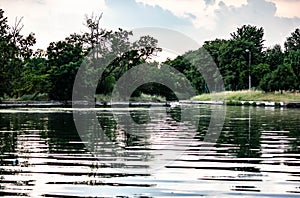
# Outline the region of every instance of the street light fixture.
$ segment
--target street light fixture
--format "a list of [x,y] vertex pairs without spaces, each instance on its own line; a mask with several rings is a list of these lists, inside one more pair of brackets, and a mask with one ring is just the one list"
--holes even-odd
[[248,49],[244,50],[249,53],[248,67],[249,81],[249,91],[251,91],[251,76],[250,72],[251,60],[251,51]]

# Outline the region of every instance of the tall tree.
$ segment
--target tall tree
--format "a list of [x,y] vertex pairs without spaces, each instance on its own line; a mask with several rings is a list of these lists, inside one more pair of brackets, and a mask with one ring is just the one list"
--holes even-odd
[[219,39],[214,39],[216,40],[209,41],[205,41],[203,47],[203,48],[207,50],[212,57],[219,68],[221,70],[219,62],[220,52],[220,50],[224,44],[225,46],[226,44],[228,41],[229,40]]
[[285,50],[285,56],[284,60],[289,64],[290,64],[294,72],[297,77],[297,83],[296,88],[299,92],[300,90],[300,29],[298,28],[296,28],[294,32],[293,31],[289,37],[288,36],[284,44]]
[[264,35],[264,29],[261,27],[259,28],[255,26],[247,25],[243,25],[242,27],[238,28],[237,27],[237,31],[232,33],[231,34],[233,40],[240,40],[238,41],[249,43],[243,47],[245,48],[243,49],[247,49],[251,51],[252,55],[252,62],[253,64],[257,64],[261,63],[262,59],[262,53],[264,46],[264,42],[265,40],[263,39]]
[[72,95],[73,85],[74,81],[77,71],[81,64],[84,57],[84,53],[82,47],[79,43],[72,43],[68,42],[68,38],[63,41],[53,42],[48,46],[47,51],[47,58],[48,56],[47,63],[48,67],[47,71],[49,75],[51,86],[50,84],[49,95],[50,99],[57,100],[67,100],[71,99]]
[[106,67],[104,72],[103,72],[98,84],[97,92],[105,91],[104,87],[107,82],[113,83],[116,80],[122,76],[122,74],[131,68],[146,61],[148,59],[155,53],[162,50],[157,46],[158,41],[152,37],[148,36],[141,36],[138,40],[134,42],[130,42],[130,37],[133,36],[133,32],[124,30],[120,28],[116,31],[108,31],[100,27],[100,21],[102,17],[102,13],[101,15],[97,16],[96,15],[86,16],[85,23],[87,30],[83,35],[83,40],[84,46],[89,52],[92,48],[94,55],[96,59],[100,53],[103,58],[108,57],[115,57],[115,59]]
[[1,8],[0,11],[0,84],[1,82],[0,91],[0,97],[2,97],[5,93],[9,93],[10,92],[8,86],[7,86],[9,81],[8,72],[9,72],[10,60],[13,56],[14,52],[14,48],[13,47],[10,43],[9,30],[9,26],[7,23],[7,17],[4,17],[4,12]]
[[283,91],[293,91],[296,89],[297,83],[297,78],[291,66],[291,65],[286,62],[282,63],[284,64],[278,66],[278,68],[274,71],[265,75],[265,77],[261,80],[260,84],[260,88],[265,91],[268,92],[279,91],[283,94]]
[[23,71],[19,80],[21,85],[23,85],[18,88],[19,95],[21,96],[25,94],[32,95],[34,100],[38,94],[41,93],[48,93],[49,91],[50,85],[50,81],[47,64],[47,60],[42,57],[37,56],[33,57],[29,60],[27,62],[24,66]]
[[27,36],[23,36],[21,33],[23,27],[22,22],[22,18],[15,20],[15,24],[13,26],[9,26],[7,22],[7,17],[4,17],[4,10],[0,9],[0,69],[0,80],[2,87],[0,90],[0,96],[6,94],[11,97],[18,97],[19,93],[18,91],[21,85],[19,79],[23,70],[23,67],[26,62],[31,56],[34,51],[30,48],[35,44],[36,40],[33,33],[31,33]]
[[248,88],[248,76],[249,72],[248,63],[248,53],[246,52],[247,46],[251,45],[252,44],[247,41],[243,40],[239,38],[235,39],[230,40],[224,45],[220,48],[219,63],[221,69],[221,73],[224,79],[224,83],[227,90],[239,90]]
[[239,39],[251,42],[254,46],[256,48],[260,51],[264,50],[263,49],[263,43],[265,40],[263,39],[264,35],[264,29],[261,27],[259,28],[255,26],[247,25],[243,25],[242,27],[238,28],[236,32],[231,33],[232,38],[235,39]]
[[[100,20],[102,15],[98,16],[93,15],[90,17],[86,17],[86,23],[87,31],[81,34],[72,34],[64,40],[50,43],[47,49],[47,63],[51,85],[49,95],[50,99],[61,100],[69,100],[72,96],[73,85],[76,74],[85,56],[89,53],[92,57],[89,63],[90,65],[86,72],[91,72],[97,74],[101,68],[97,68],[97,63],[103,59],[110,59],[110,57],[115,57],[103,72],[98,84],[97,93],[102,93],[106,94],[110,92],[116,80],[122,76],[128,69],[146,61],[153,53],[160,50],[157,46],[157,40],[149,36],[143,36],[138,40],[134,42],[130,42],[130,38],[133,34],[132,32],[121,29],[114,31],[108,31],[100,27]],[[85,86],[89,86],[89,79],[86,79]]]
[[284,58],[285,62],[286,62],[291,65],[291,67],[293,71],[297,77],[297,83],[296,88],[299,92],[300,90],[300,50],[292,50],[285,53],[285,60]]
[[275,45],[274,47],[270,48],[267,49],[264,53],[264,63],[269,65],[270,66],[270,70],[273,71],[277,69],[279,65],[282,65],[284,60],[284,54],[282,50],[280,45]]
[[288,51],[296,50],[300,50],[300,29],[298,28],[293,32],[292,31],[291,36],[287,37],[287,39],[285,43],[284,44],[285,50]]

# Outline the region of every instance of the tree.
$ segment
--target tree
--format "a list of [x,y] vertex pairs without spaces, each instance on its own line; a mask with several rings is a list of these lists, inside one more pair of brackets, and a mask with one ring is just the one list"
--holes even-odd
[[239,39],[238,39],[233,40],[233,39],[225,43],[227,44],[222,45],[220,49],[219,62],[220,72],[224,79],[224,83],[227,90],[239,90],[248,88],[248,77],[249,73],[248,66],[248,53],[246,52],[247,46],[251,45],[252,44],[247,41]]
[[300,90],[300,50],[291,50],[293,51],[289,51],[285,53],[285,60],[284,58],[285,62],[286,62],[291,65],[291,67],[295,74],[297,78],[297,83],[296,88],[299,92]]
[[300,50],[300,29],[298,28],[293,32],[292,31],[291,36],[287,37],[287,39],[285,43],[284,44],[285,50],[288,51],[296,50]]
[[101,79],[99,81],[98,88],[103,86],[103,81],[109,76],[113,75],[116,80],[120,78],[123,74],[125,72],[131,68],[135,66],[146,62],[146,60],[150,58],[155,53],[162,50],[157,46],[158,41],[150,36],[143,36],[138,40],[132,43],[129,41],[129,37],[134,34],[130,31],[126,31],[119,28],[119,31],[112,33],[108,34],[108,41],[106,41],[108,45],[107,49],[104,49],[104,56],[112,56],[116,57],[106,68],[102,75]]
[[275,76],[275,72],[271,72],[273,73],[269,73],[263,77],[263,78],[260,82],[259,87],[260,89],[266,92],[274,92],[278,86],[277,83],[279,83],[274,81],[276,77]]
[[263,48],[263,44],[265,40],[263,39],[264,35],[264,29],[261,27],[259,28],[255,26],[248,25],[244,25],[240,28],[238,28],[236,32],[231,33],[232,39],[236,40],[239,39],[242,41],[247,41],[252,44],[250,45],[252,46],[244,46],[246,47],[250,47],[252,48],[248,48],[251,52],[260,53],[262,52]]
[[10,44],[10,40],[8,30],[9,32],[9,27],[7,23],[7,17],[4,17],[4,12],[1,8],[0,10],[0,81],[1,85],[0,90],[0,98],[1,96],[2,98],[5,93],[9,93],[10,91],[8,87],[9,83],[9,79],[8,75],[10,63],[10,59],[13,57],[14,53],[14,49],[12,45]]
[[257,65],[252,65],[251,68],[251,74],[252,86],[255,87],[259,87],[260,82],[264,77],[265,76],[269,73],[270,73],[270,67],[269,65],[264,63],[261,63]]
[[25,94],[34,94],[33,99],[40,93],[48,93],[50,88],[50,76],[47,70],[48,69],[47,65],[47,61],[45,58],[39,57],[32,57],[24,66],[23,71],[19,80],[22,85],[18,88],[18,92],[19,92],[21,96]]
[[267,49],[264,53],[264,63],[269,65],[270,67],[270,71],[273,71],[277,69],[279,65],[282,65],[284,60],[284,53],[283,53],[280,45],[275,45],[274,47],[270,48]]
[[214,60],[216,64],[219,68],[220,69],[221,69],[220,67],[221,65],[219,63],[220,50],[224,44],[225,46],[228,41],[223,39],[216,39],[212,41],[205,41],[203,47],[203,48],[207,50]]
[[[250,75],[253,76],[253,66],[262,63],[262,55],[263,45],[264,39],[263,41],[264,32],[263,28],[257,28],[256,26],[244,25],[240,28],[238,28],[236,32],[231,33],[232,38],[228,41],[222,44],[219,49],[219,60],[218,60],[220,71],[224,79],[225,86],[227,90],[237,90],[244,89],[248,88],[248,80],[249,72],[251,72]],[[245,51],[248,49],[251,54],[251,67],[249,71],[249,53]],[[254,77],[254,82],[253,86],[258,86],[258,83]]]
[[283,94],[283,91],[294,91],[296,87],[297,83],[297,78],[290,64],[289,64],[285,62],[285,63],[279,66],[276,70],[271,73],[267,74],[263,79],[260,84],[261,89],[267,92],[272,91],[279,91]]
[[281,65],[280,65],[276,71],[275,71],[277,75],[277,79],[279,87],[278,86],[279,91],[283,92],[284,90],[289,91],[295,90],[297,82],[297,78],[290,64],[286,63],[285,63]]
[[53,100],[63,100],[65,101],[71,99],[72,95],[73,86],[75,77],[84,57],[84,53],[82,47],[79,43],[75,43],[69,42],[68,37],[63,41],[53,42],[48,46],[47,51],[47,73],[49,73],[50,86],[49,91],[49,98]]
[[7,17],[4,17],[4,12],[1,8],[0,10],[0,68],[0,80],[1,86],[0,93],[0,97],[6,94],[11,97],[15,96],[16,98],[20,95],[18,91],[21,85],[19,80],[23,71],[23,67],[27,60],[29,60],[33,52],[31,48],[35,43],[36,41],[33,33],[30,33],[28,36],[24,37],[21,33],[23,26],[21,23],[23,18],[15,20],[15,24],[12,26],[7,25]]
[[[192,61],[196,62],[196,60],[192,60],[197,57],[196,51],[191,51],[181,56],[179,56],[173,60],[167,60],[164,64],[168,65],[174,68],[185,75],[187,79],[191,82],[192,86],[199,92],[197,93],[202,93],[207,92],[204,79],[203,78],[201,74],[193,64]],[[189,59],[188,57],[189,55]]]
[[284,44],[286,52],[285,53],[285,61],[287,61],[291,66],[297,76],[297,88],[300,92],[300,30],[298,27],[293,33],[292,31],[290,38],[289,36]]
[[97,16],[96,15],[86,16],[85,23],[87,30],[82,37],[83,45],[87,51],[93,50],[94,58],[97,59],[100,53],[103,59],[111,57],[115,57],[109,65],[105,69],[98,83],[97,93],[107,93],[106,84],[108,82],[113,83],[121,77],[126,71],[135,66],[139,64],[144,63],[148,59],[155,53],[162,50],[157,46],[158,41],[150,36],[143,36],[134,42],[130,42],[130,37],[133,36],[133,32],[124,30],[120,28],[116,31],[108,31],[100,27],[100,21],[102,17],[102,13],[101,15]]
[[[88,30],[81,34],[72,34],[64,40],[50,43],[47,49],[47,61],[49,77],[51,85],[49,91],[49,95],[50,99],[59,100],[68,100],[72,98],[73,85],[77,72],[85,56],[90,52],[90,59],[86,69],[86,74],[94,75],[99,73],[102,68],[99,68],[97,62],[115,57],[105,69],[99,81],[97,88],[97,93],[107,94],[111,92],[114,84],[125,72],[136,65],[144,62],[154,53],[160,50],[157,46],[157,40],[149,36],[143,36],[138,40],[134,42],[130,42],[130,38],[133,34],[132,32],[121,29],[114,31],[108,31],[100,27],[99,22],[102,15],[98,16],[93,15],[90,17],[86,17],[86,26]],[[83,86],[90,86],[89,79],[86,79]]]

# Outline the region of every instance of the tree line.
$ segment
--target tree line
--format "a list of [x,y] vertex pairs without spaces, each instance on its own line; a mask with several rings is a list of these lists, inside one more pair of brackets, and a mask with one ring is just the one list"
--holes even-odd
[[[1,84],[0,93],[0,97],[18,98],[24,95],[37,95],[45,92],[50,100],[59,100],[63,101],[71,99],[74,81],[77,72],[84,59],[93,49],[97,47],[97,54],[103,54],[107,59],[111,56],[116,57],[106,68],[102,75],[98,83],[96,93],[106,94],[110,93],[116,80],[126,71],[136,65],[146,62],[150,55],[161,50],[157,45],[157,40],[149,36],[143,36],[134,42],[130,42],[130,37],[133,36],[133,32],[124,30],[120,28],[116,31],[107,30],[100,27],[100,21],[103,15],[96,15],[86,16],[85,21],[85,26],[86,30],[82,33],[75,33],[71,34],[63,40],[50,43],[46,50],[39,49],[33,52],[32,47],[36,42],[33,32],[27,36],[20,35],[23,27],[21,24],[21,20],[17,20],[13,26],[9,26],[7,22],[7,17],[4,16],[4,11],[0,9],[0,80]],[[129,53],[121,53],[127,51]]]
[[[244,25],[239,28],[238,27],[236,32],[231,33],[231,38],[227,40],[223,39],[217,39],[210,41],[204,41],[203,48],[207,50],[215,62],[222,76],[226,90],[244,90],[249,88],[249,73],[251,77],[251,85],[252,89],[262,90],[266,92],[287,91],[299,92],[300,88],[300,31],[298,28],[287,37],[284,45],[284,49],[278,44],[268,48],[264,48],[264,28],[248,25]],[[184,73],[195,86],[199,93],[199,94],[208,92],[206,84],[200,74],[195,74],[195,68],[191,62],[186,61],[187,57],[190,60],[195,60],[199,59],[199,50],[188,52],[182,56],[178,56],[176,59],[167,61],[167,63]]]
[[[14,25],[9,25],[2,9],[0,9],[0,97],[18,98],[24,95],[30,95],[47,94],[48,100],[71,100],[74,80],[78,70],[87,55],[97,46],[97,54],[102,54],[105,58],[116,57],[103,72],[97,86],[96,93],[106,95],[111,93],[117,80],[127,71],[134,66],[147,62],[157,53],[161,51],[155,38],[145,35],[134,42],[129,41],[133,35],[133,31],[127,31],[120,28],[115,31],[103,29],[100,25],[101,15],[91,15],[85,17],[85,31],[80,33],[72,33],[63,40],[50,43],[46,50],[39,49],[34,51],[32,48],[36,42],[34,33],[25,36],[21,33],[23,26],[22,19],[16,19]],[[220,71],[223,78],[226,90],[240,90],[248,88],[248,77],[249,71],[252,79],[252,88],[268,92],[281,91],[292,91],[299,92],[300,88],[300,32],[297,28],[285,41],[283,50],[279,44],[269,48],[264,48],[264,30],[255,26],[244,25],[231,34],[231,38],[227,40],[217,39],[205,42],[203,48],[209,52]],[[201,49],[185,53],[173,60],[167,59],[164,63],[176,69],[185,75],[199,94],[208,92],[207,86],[204,79],[195,67],[195,62],[201,62]],[[138,96],[142,93],[163,95],[170,99],[177,97],[171,90],[162,85],[154,83],[149,83],[136,90],[133,95]],[[160,67],[160,63],[153,61],[150,66]],[[156,72],[157,78],[163,78],[165,74]],[[251,53],[251,64],[249,69],[249,53]],[[204,69],[211,70],[210,66],[206,65]],[[179,84],[183,91],[185,86]]]

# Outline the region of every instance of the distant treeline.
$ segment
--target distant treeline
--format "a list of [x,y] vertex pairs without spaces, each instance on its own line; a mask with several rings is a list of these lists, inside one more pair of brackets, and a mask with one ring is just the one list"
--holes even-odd
[[[288,91],[299,92],[300,88],[300,31],[298,28],[288,37],[286,39],[283,50],[279,44],[269,48],[264,48],[264,29],[249,25],[243,25],[242,27],[238,28],[236,32],[230,34],[231,36],[230,40],[218,39],[204,42],[203,48],[207,50],[214,60],[223,78],[226,90],[243,90],[249,88],[249,73],[251,77],[251,88],[268,92],[281,91]],[[196,79],[193,67],[186,59],[195,60],[199,59],[199,50],[186,53],[182,56],[178,56],[175,60],[171,60],[166,62],[185,74],[196,87],[199,93],[208,92],[206,85],[202,77]]]
[[[97,85],[96,93],[106,95],[111,93],[117,80],[127,71],[131,68],[147,61],[162,49],[157,46],[158,41],[150,36],[143,36],[134,43],[129,40],[133,32],[120,29],[113,31],[107,30],[100,27],[100,22],[102,15],[92,15],[85,18],[86,31],[81,33],[74,33],[61,41],[51,42],[45,51],[40,49],[35,51],[31,49],[36,42],[35,35],[32,33],[27,36],[20,34],[23,27],[21,19],[16,20],[14,26],[9,26],[3,10],[0,8],[0,98],[19,98],[25,95],[31,95],[46,94],[49,100],[71,100],[74,80],[78,70],[85,57],[97,46],[97,54],[116,57],[105,70]],[[263,44],[264,29],[248,25],[244,25],[231,35],[231,39],[227,40],[218,39],[211,41],[206,41],[203,46],[209,53],[218,67],[223,78],[226,90],[240,90],[248,88],[248,77],[250,72],[252,79],[252,87],[268,92],[281,91],[299,91],[300,87],[300,33],[298,28],[286,40],[283,51],[279,45],[266,49]],[[205,81],[193,63],[197,62],[201,57],[200,50],[188,52],[172,60],[167,60],[163,64],[168,64],[184,74],[199,94],[213,90],[208,90]],[[171,90],[162,85],[154,83],[150,83],[141,87],[133,93],[136,97],[142,93],[162,95],[170,99],[175,97]],[[150,66],[159,67],[159,63],[153,62]],[[163,78],[163,74],[157,72],[157,78]],[[130,51],[123,54],[125,48]],[[249,56],[251,63],[249,72]],[[207,64],[207,70],[211,69]],[[180,86],[184,89],[184,85],[176,85]]]

